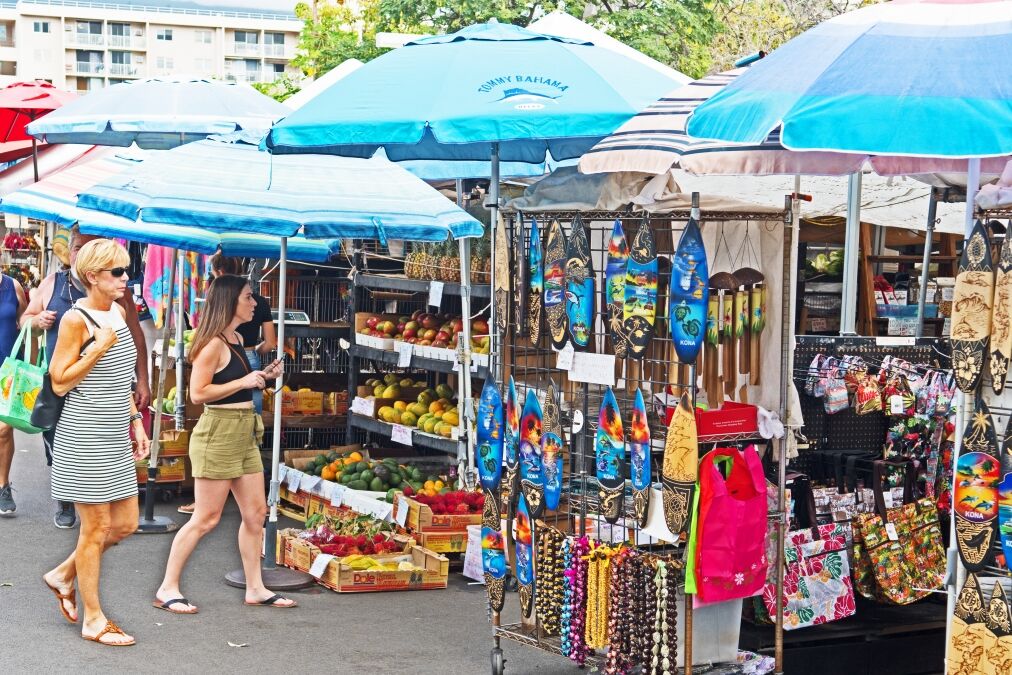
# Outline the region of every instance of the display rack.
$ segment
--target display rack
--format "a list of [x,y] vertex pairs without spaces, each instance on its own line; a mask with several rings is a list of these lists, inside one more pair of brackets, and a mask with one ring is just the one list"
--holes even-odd
[[[527,290],[513,287],[509,311],[509,325],[503,339],[501,366],[495,374],[504,400],[511,376],[515,382],[518,404],[522,407],[528,391],[534,391],[543,406],[550,383],[558,392],[563,435],[564,480],[561,501],[557,511],[547,511],[536,523],[536,530],[552,530],[577,537],[588,536],[610,545],[626,541],[651,559],[669,560],[683,593],[686,548],[683,542],[670,543],[653,537],[636,522],[632,498],[626,489],[623,516],[614,526],[605,521],[599,507],[598,482],[595,476],[595,437],[598,427],[598,413],[607,388],[606,384],[577,382],[566,369],[557,368],[559,355],[545,334],[537,344],[529,342],[526,325],[519,325],[516,300],[526,302]],[[640,226],[651,227],[660,264],[655,332],[641,360],[616,358],[612,387],[627,433],[636,390],[643,392],[648,414],[654,485],[658,484],[667,428],[654,399],[655,393],[688,391],[694,405],[697,394],[695,364],[678,363],[669,333],[666,290],[671,276],[670,261],[690,214],[686,211],[658,214],[622,212],[544,212],[525,214],[505,210],[512,270],[524,263],[531,229],[531,218],[536,218],[543,238],[548,224],[557,219],[569,235],[574,217],[579,216],[587,228],[595,279],[595,319],[589,351],[606,357],[615,352],[603,313],[604,262],[614,221],[620,220],[629,242]],[[503,640],[559,655],[565,655],[559,636],[546,631],[535,611],[530,619],[504,620],[517,612],[517,596],[509,595],[502,613],[490,612],[493,628],[492,675],[504,672]],[[704,229],[726,221],[785,221],[784,275],[790,275],[791,209],[779,214],[701,213],[700,224]],[[682,643],[674,646],[687,674],[693,673],[692,636],[693,607],[691,597],[677,605],[677,621],[685,628]],[[698,437],[700,456],[716,445],[744,445],[763,440],[749,433]],[[607,650],[589,653],[583,666],[605,667]],[[512,512],[505,503],[507,551],[513,551]],[[781,508],[769,515],[774,522],[783,523],[783,475],[781,471]],[[791,284],[785,279],[782,288],[784,309],[790,305]],[[780,443],[774,462],[783,465],[784,443]],[[785,345],[790,330],[786,319],[782,327]],[[661,508],[659,492],[653,489],[656,508]],[[781,330],[781,326],[768,325],[766,331]],[[511,284],[520,276],[513,272]],[[629,466],[622,467],[627,479]],[[770,297],[768,303],[781,301]]]

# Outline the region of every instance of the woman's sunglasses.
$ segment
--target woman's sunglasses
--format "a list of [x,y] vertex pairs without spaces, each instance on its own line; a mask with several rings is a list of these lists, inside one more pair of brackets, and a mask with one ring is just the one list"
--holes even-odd
[[121,277],[129,273],[129,268],[124,266],[120,267],[116,267],[107,269],[100,270],[110,272],[111,276],[115,278]]

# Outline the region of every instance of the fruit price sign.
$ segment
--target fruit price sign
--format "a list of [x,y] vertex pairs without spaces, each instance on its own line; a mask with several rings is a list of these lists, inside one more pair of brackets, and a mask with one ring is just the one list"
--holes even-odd
[[412,445],[412,432],[410,428],[402,425],[394,424],[391,436],[391,440],[394,442],[410,446]]
[[430,283],[428,305],[438,308],[441,306],[444,285],[442,281],[431,281]]
[[395,345],[395,349],[398,354],[398,367],[406,368],[410,366],[413,352],[413,345],[406,342],[397,342]]

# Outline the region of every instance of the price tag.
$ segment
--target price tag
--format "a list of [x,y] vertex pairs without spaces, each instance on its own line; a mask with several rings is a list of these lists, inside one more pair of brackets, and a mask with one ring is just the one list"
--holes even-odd
[[288,472],[287,480],[290,492],[298,492],[301,482],[301,480],[304,474],[301,472],[296,470],[292,470]]
[[886,523],[886,529],[889,541],[898,541],[899,539],[894,523]]
[[350,348],[351,344],[348,340],[344,338],[340,338],[338,343],[340,348],[345,351],[346,351]]
[[375,399],[356,397],[353,401],[351,406],[352,412],[369,417],[373,417],[375,413]]
[[893,415],[903,415],[905,410],[904,401],[902,395],[891,395],[889,399],[890,409],[890,413]]
[[575,352],[572,342],[567,342],[566,344],[558,353],[556,368],[560,370],[564,370],[568,371],[572,368]]
[[583,429],[584,423],[584,417],[581,410],[573,410],[572,427],[571,429],[573,434],[579,433]]
[[441,307],[442,295],[443,297],[444,283],[441,281],[431,281],[430,283],[428,305],[438,308]]
[[894,504],[892,492],[887,491],[883,493],[884,503],[887,509],[892,508]]
[[397,500],[397,505],[395,511],[395,522],[401,527],[405,527],[409,512],[409,504],[407,499],[402,495],[398,495]]
[[308,572],[315,578],[319,579],[325,571],[330,561],[335,559],[335,555],[320,553],[315,559]]
[[302,484],[307,492],[317,493],[317,489],[322,482],[322,478],[316,476],[312,476],[306,475],[303,480]]
[[341,507],[344,502],[345,486],[338,484],[334,484],[330,499],[331,506],[336,507]]
[[390,300],[385,303],[385,314],[397,314],[397,300]]
[[412,431],[410,427],[397,424],[394,424],[391,436],[391,440],[394,442],[410,446],[412,445]]
[[570,381],[604,385],[605,386],[615,386],[615,354],[597,354],[581,352],[574,354],[572,367],[569,372]]
[[400,341],[395,343],[395,350],[398,355],[398,367],[405,368],[410,367],[413,350],[413,345],[406,342]]
[[317,493],[323,500],[330,500],[333,493],[333,491],[337,484],[327,481],[321,479],[321,483],[318,487]]
[[280,464],[278,470],[278,482],[283,483],[289,470],[286,464]]

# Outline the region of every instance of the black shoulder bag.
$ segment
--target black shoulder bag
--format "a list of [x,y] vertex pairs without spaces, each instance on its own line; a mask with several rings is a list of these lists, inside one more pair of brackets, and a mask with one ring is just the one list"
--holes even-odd
[[[62,412],[65,400],[64,396],[57,395],[53,389],[48,368],[43,378],[42,387],[37,397],[31,413],[31,424],[39,429],[46,430],[54,429]],[[79,312],[96,328],[101,327],[86,311],[75,305],[72,309]],[[82,353],[94,340],[93,334],[89,336],[80,349]],[[43,353],[47,347],[42,345]]]

